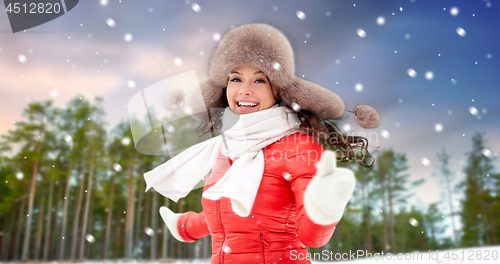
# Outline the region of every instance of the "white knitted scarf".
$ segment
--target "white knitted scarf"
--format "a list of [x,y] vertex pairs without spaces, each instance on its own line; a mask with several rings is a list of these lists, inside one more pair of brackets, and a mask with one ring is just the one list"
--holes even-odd
[[202,194],[204,198],[215,200],[225,197],[230,198],[233,211],[244,218],[250,214],[264,171],[264,157],[261,149],[286,136],[298,132],[300,121],[296,113],[288,108],[277,104],[268,109],[248,114],[236,115],[227,107],[222,118],[223,124],[223,134],[192,146],[144,175],[147,186],[146,191],[152,187],[158,192],[176,202],[181,198],[186,196],[209,172],[215,163],[220,152],[225,156],[236,160],[220,180]]

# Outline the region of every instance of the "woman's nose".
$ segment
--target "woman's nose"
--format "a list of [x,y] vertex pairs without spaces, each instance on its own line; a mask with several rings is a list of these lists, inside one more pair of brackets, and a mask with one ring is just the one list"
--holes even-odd
[[246,83],[244,83],[242,87],[241,87],[239,91],[240,95],[250,95],[252,94],[252,90],[250,86],[250,84]]

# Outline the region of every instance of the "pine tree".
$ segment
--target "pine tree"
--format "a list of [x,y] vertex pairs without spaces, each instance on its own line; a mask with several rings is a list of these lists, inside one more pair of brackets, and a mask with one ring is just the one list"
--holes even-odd
[[455,221],[454,217],[455,215],[454,210],[452,204],[452,196],[451,185],[453,173],[449,170],[449,162],[450,156],[446,152],[445,148],[443,148],[441,153],[436,154],[440,163],[437,167],[439,174],[434,174],[433,172],[434,177],[438,178],[441,185],[444,185],[446,193],[446,201],[450,212],[449,214],[449,218],[451,222],[452,229],[454,242],[455,244],[455,248],[458,248],[458,240],[456,232]]
[[462,243],[466,246],[488,245],[493,243],[494,240],[498,241],[496,236],[497,232],[493,231],[498,220],[492,212],[492,208],[494,205],[494,200],[493,191],[498,190],[496,185],[498,184],[494,177],[489,178],[493,173],[494,168],[492,164],[493,159],[490,157],[489,152],[485,147],[485,143],[483,138],[483,134],[478,133],[472,138],[473,144],[472,149],[468,154],[467,166],[464,169],[466,176],[465,180],[459,185],[464,189],[465,193],[461,215],[463,226],[463,230]]

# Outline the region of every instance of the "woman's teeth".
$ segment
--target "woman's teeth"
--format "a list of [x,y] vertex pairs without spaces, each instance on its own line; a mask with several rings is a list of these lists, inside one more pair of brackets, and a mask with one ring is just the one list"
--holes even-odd
[[238,106],[243,107],[254,107],[258,104],[253,103],[245,102],[238,102]]

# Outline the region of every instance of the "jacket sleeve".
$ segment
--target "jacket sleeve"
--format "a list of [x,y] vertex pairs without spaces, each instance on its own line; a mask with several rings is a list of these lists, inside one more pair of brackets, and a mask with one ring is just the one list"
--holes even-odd
[[193,212],[189,211],[182,215],[177,222],[177,226],[178,232],[181,238],[186,242],[193,242],[205,236],[211,234],[206,223],[205,218],[204,212],[198,213]]
[[288,151],[286,158],[285,169],[290,175],[290,183],[296,202],[296,233],[301,241],[306,246],[315,248],[325,245],[330,239],[338,222],[328,225],[320,225],[313,222],[307,214],[304,205],[304,195],[306,188],[311,180],[315,176],[316,170],[316,163],[320,161],[322,153],[324,152],[323,147],[311,139],[307,142],[300,142],[294,145],[292,150]]

